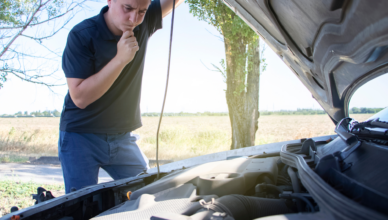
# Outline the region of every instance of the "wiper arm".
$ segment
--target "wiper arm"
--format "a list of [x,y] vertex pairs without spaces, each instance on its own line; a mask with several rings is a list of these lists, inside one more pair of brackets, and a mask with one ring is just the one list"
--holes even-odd
[[350,128],[350,132],[360,138],[365,139],[373,140],[377,139],[382,140],[388,140],[388,123],[383,121],[380,121],[378,117],[377,119],[372,120],[360,123],[357,122],[353,123],[352,127]]
[[367,121],[359,123],[357,122],[355,122],[351,129],[351,133],[354,130],[360,129],[364,129],[368,127],[369,128],[384,128],[388,129],[388,122],[378,120],[380,119],[378,118],[376,119]]
[[381,128],[387,128],[388,130],[388,122],[378,120],[380,119],[378,118],[376,119],[371,121],[371,125],[374,126]]

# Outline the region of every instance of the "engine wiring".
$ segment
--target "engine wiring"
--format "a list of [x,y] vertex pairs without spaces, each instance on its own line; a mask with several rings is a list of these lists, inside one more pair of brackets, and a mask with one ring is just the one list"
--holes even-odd
[[171,23],[170,39],[169,52],[168,64],[167,75],[165,91],[162,108],[161,113],[159,119],[158,127],[156,137],[156,157],[157,171],[157,175],[156,179],[157,181],[160,177],[160,170],[158,158],[159,148],[159,135],[160,127],[163,115],[165,104],[167,94],[169,79],[170,70],[171,56],[172,45],[173,29],[174,24],[175,6],[175,0],[173,0],[172,16]]

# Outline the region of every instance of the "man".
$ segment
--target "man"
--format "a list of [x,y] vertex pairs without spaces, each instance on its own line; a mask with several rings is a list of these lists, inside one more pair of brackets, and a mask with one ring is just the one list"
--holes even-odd
[[[89,185],[97,184],[99,167],[105,169],[115,180],[134,176],[148,168],[148,160],[136,144],[136,138],[130,132],[141,127],[140,100],[141,83],[144,66],[144,62],[148,39],[154,32],[162,27],[162,19],[172,11],[173,0],[107,0],[108,6],[103,7],[99,15],[85,20],[74,27],[69,34],[66,47],[63,54],[62,66],[67,79],[69,91],[65,98],[60,124],[60,134],[58,147],[65,183],[66,193],[76,190]],[[177,7],[184,0],[176,0]]]

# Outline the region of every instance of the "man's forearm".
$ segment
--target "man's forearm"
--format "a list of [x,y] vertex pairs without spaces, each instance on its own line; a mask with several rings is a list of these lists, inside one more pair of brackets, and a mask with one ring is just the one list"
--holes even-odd
[[132,61],[135,55],[139,48],[136,40],[132,31],[126,31],[122,36],[119,41],[117,45],[117,53],[115,57],[101,70],[97,73],[91,76],[86,79],[72,78],[67,78],[70,95],[75,105],[80,108],[83,109],[104,95],[113,84],[123,69],[128,63]]
[[75,105],[80,108],[83,109],[104,95],[113,84],[120,74],[124,67],[125,67],[126,63],[115,57],[102,69],[97,73],[85,79],[71,78],[67,78],[69,89],[70,95]]

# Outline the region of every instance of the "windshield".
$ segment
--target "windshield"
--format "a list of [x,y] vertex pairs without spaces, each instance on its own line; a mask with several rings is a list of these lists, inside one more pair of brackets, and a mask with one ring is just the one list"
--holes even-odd
[[[350,117],[360,122],[364,121],[369,120],[368,118],[374,117],[378,113],[388,106],[388,99],[384,98],[384,94],[388,94],[388,87],[386,86],[388,81],[388,74],[384,74],[377,77],[367,82],[355,91],[355,92],[351,98],[348,111]],[[384,121],[388,121],[386,116]]]
[[379,121],[381,121],[388,122],[388,107],[384,109],[371,117],[366,121],[369,121],[379,119]]
[[370,141],[381,144],[388,144],[388,107],[387,107],[365,121],[360,123],[352,119],[348,118],[349,132],[353,133],[355,135],[360,139]]

